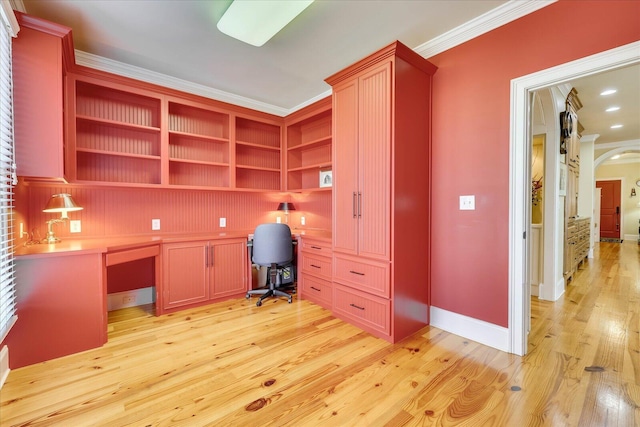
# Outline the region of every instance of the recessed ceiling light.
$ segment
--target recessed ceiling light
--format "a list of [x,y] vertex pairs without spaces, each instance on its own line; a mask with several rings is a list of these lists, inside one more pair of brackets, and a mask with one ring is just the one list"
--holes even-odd
[[605,96],[613,94],[617,92],[617,90],[613,89],[608,89],[610,90],[606,90],[600,93],[601,96]]
[[615,155],[611,157],[611,160],[615,160],[620,158],[620,157],[619,153],[618,155]]
[[621,108],[617,106],[613,106],[608,108],[604,111],[608,112],[612,112],[617,111]]
[[298,0],[294,1],[274,0],[262,0],[258,1],[242,0],[234,0],[217,23],[217,28],[226,35],[257,47],[262,46],[311,4],[315,0]]
[[610,128],[612,129],[616,129],[621,128],[624,126],[621,124],[617,124],[613,125]]

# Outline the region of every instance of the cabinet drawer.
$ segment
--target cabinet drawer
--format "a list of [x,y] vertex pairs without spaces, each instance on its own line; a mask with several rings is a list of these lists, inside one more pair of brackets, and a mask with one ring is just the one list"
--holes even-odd
[[380,263],[372,261],[363,261],[356,258],[349,257],[342,255],[336,255],[334,258],[334,263],[333,280],[379,296],[386,297],[390,297],[390,276],[388,263]]
[[301,285],[301,298],[309,300],[318,304],[330,310],[332,307],[333,294],[332,296],[332,284],[328,281],[319,279],[315,277],[304,274],[302,274],[300,279]]
[[302,272],[306,273],[326,279],[331,280],[332,267],[331,262],[331,258],[327,258],[315,256],[305,253],[303,253],[301,259],[302,257]]
[[319,255],[330,257],[332,253],[331,243],[326,241],[309,239],[303,237],[301,240],[301,250],[305,252],[312,253],[321,254]]
[[386,335],[390,335],[390,301],[384,298],[377,297],[334,283],[334,312],[339,316],[341,315],[353,321],[366,330],[382,332]]

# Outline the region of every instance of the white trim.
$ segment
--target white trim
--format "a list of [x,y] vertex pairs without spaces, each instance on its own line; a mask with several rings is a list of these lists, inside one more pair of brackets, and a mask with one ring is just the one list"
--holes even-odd
[[0,351],[0,390],[5,382],[8,376],[10,371],[9,364],[9,351],[8,346],[4,345]]
[[508,344],[509,340],[508,329],[497,325],[432,306],[431,305],[430,310],[430,325],[448,332],[506,352],[509,348]]
[[495,29],[556,2],[558,0],[511,0],[486,13],[475,18],[443,34],[416,47],[414,50],[425,58],[429,58]]
[[595,145],[595,150],[599,150],[612,148],[625,147],[640,148],[640,139],[635,140],[629,140],[616,142],[604,143],[599,143]]
[[636,242],[640,239],[640,235],[636,234],[625,234],[623,238],[623,241],[626,242],[630,242],[634,243]]
[[509,352],[521,355],[527,354],[527,323],[523,287],[526,282],[525,274],[528,261],[520,243],[522,234],[526,227],[525,221],[526,215],[523,198],[529,191],[529,185],[524,179],[527,169],[525,148],[528,143],[529,103],[530,93],[536,90],[564,83],[576,78],[587,76],[633,64],[640,63],[640,42],[634,42],[629,44],[521,77],[511,81],[510,146],[509,235]]
[[170,76],[157,72],[131,65],[75,49],[76,64],[126,77],[201,96],[212,99],[237,105],[280,116],[284,116],[290,113],[288,109],[269,104],[238,95]]
[[18,22],[13,11],[12,6],[9,1],[3,0],[0,3],[0,13],[3,25],[7,26],[9,34],[13,37],[16,37],[20,29]]

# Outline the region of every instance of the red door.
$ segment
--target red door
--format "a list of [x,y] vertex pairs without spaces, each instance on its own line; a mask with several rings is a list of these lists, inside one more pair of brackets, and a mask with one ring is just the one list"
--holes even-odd
[[600,227],[600,237],[607,239],[620,239],[621,182],[620,180],[614,180],[610,181],[596,181],[596,188],[601,188]]

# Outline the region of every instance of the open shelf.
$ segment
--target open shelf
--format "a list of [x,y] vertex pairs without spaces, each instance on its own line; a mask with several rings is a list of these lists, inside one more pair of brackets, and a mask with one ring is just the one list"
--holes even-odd
[[[320,187],[320,172],[332,170],[332,132],[331,109],[325,105],[318,109],[312,106],[302,117],[299,121],[289,124],[286,129],[287,143],[286,159],[287,163],[287,191],[313,190],[331,191],[331,187]],[[318,112],[314,114],[314,109]]]
[[244,118],[236,117],[236,140],[235,144],[236,156],[236,187],[242,189],[271,190],[281,190],[281,126],[270,124]]
[[244,189],[273,190],[280,190],[280,170],[272,170],[236,167],[236,187]]
[[229,115],[222,113],[192,106],[180,104],[176,102],[169,102],[169,131],[228,140],[229,136]]
[[170,175],[169,184],[172,185],[210,187],[229,187],[229,166],[227,165],[198,163],[193,161],[170,161],[169,168]]
[[160,99],[123,91],[82,81],[76,81],[76,117],[91,118],[116,123],[134,125],[160,129]]
[[76,146],[78,151],[87,149],[118,153],[125,155],[135,155],[160,156],[160,134],[159,130],[152,132],[147,129],[128,127],[124,127],[105,122],[88,120],[77,118],[76,131]]
[[114,182],[148,184],[161,184],[160,166],[161,166],[160,158],[128,156],[117,153],[77,151],[77,179],[81,181]]

